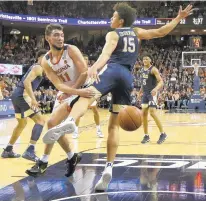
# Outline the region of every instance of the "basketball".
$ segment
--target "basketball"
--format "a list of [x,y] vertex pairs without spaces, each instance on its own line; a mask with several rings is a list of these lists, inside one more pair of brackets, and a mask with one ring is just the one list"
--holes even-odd
[[134,131],[139,128],[142,124],[142,111],[137,108],[133,106],[128,106],[120,110],[118,117],[119,120],[119,124],[122,129],[126,131]]

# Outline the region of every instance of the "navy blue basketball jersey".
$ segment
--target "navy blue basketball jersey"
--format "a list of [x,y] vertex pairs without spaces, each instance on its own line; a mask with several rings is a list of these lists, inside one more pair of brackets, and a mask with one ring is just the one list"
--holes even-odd
[[138,39],[132,27],[125,27],[123,28],[119,28],[115,30],[119,37],[118,43],[116,48],[112,54],[108,63],[116,63],[125,66],[130,70],[132,70],[136,61],[137,61],[138,49]]
[[[34,64],[34,65],[33,64],[22,78],[20,82],[18,83],[17,87],[20,87],[24,89],[25,88],[24,85],[24,81],[28,75],[31,71],[34,66],[39,65],[40,64]],[[37,89],[41,82],[43,78],[43,76],[38,76],[32,81],[31,86],[32,84],[32,90],[35,91]]]
[[144,67],[142,68],[140,72],[141,76],[141,82],[143,93],[147,93],[150,94],[152,90],[156,87],[157,83],[157,78],[156,80],[155,74],[154,76],[151,72],[153,68],[153,66],[152,66],[146,70],[145,71]]

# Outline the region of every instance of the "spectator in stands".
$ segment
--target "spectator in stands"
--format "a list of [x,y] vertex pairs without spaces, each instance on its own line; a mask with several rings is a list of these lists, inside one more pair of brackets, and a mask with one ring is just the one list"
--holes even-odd
[[[181,104],[185,107],[187,107],[189,99],[188,93],[187,95],[185,91],[184,90],[181,94],[180,98],[181,100]],[[181,107],[181,106],[180,105],[180,107]]]
[[131,94],[131,103],[133,106],[137,106],[137,90],[138,89],[134,88]]
[[176,108],[179,108],[178,101],[180,100],[180,96],[178,91],[175,91],[174,96],[174,101],[175,101],[174,105],[178,107]]
[[[69,1],[70,2],[62,1],[55,2],[53,1],[33,1],[33,6],[28,6],[26,1],[18,2],[18,4],[13,2],[11,6],[6,0],[5,2],[1,2],[0,6],[0,10],[3,12],[23,14],[27,14],[30,13],[34,15],[58,16],[65,17],[88,18],[107,18],[111,16],[113,5],[114,7],[115,2],[101,1],[73,1],[75,2]],[[171,1],[163,2],[164,1],[156,2],[143,2],[145,1],[139,2],[131,1],[132,6],[137,10],[138,17],[150,17],[169,18],[176,15],[181,4],[184,8],[186,2]],[[204,16],[206,15],[205,9],[201,10],[194,11],[194,15],[197,17]],[[204,1],[195,1],[195,7],[204,8]],[[96,12],[98,9],[98,13]]]
[[166,99],[167,105],[167,107],[170,111],[173,107],[174,109],[175,100],[173,95],[172,92],[169,92],[167,95]]

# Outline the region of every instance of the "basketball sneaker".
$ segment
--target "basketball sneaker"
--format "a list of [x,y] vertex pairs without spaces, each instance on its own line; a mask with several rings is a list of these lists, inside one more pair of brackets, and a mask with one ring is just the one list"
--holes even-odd
[[97,137],[102,138],[104,138],[104,136],[102,132],[100,131],[102,130],[98,130],[96,134],[97,134]]
[[167,138],[167,137],[166,133],[161,133],[161,134],[158,141],[157,140],[157,144],[162,144]]
[[112,167],[107,167],[104,171],[102,176],[98,182],[95,187],[95,192],[105,192],[108,188],[110,182],[112,178]]
[[150,141],[150,139],[149,135],[145,135],[142,141],[140,142],[143,144],[145,144]]
[[14,152],[13,150],[13,146],[7,146],[4,150],[1,155],[2,158],[17,158],[21,157],[21,155]]
[[43,142],[46,144],[52,144],[56,142],[60,137],[66,134],[69,134],[74,132],[75,130],[75,122],[73,118],[69,118],[67,119],[60,124],[52,128],[47,131],[43,138]]
[[30,169],[26,170],[26,173],[30,176],[37,177],[41,175],[46,171],[48,164],[48,162],[46,162],[46,163],[40,160],[38,160],[34,166]]
[[65,175],[66,177],[70,177],[74,172],[77,164],[81,161],[82,155],[81,153],[74,153],[74,155],[71,159],[66,161],[66,171]]
[[35,162],[39,160],[39,159],[36,155],[34,150],[34,146],[29,146],[25,152],[23,153],[22,158],[33,161]]

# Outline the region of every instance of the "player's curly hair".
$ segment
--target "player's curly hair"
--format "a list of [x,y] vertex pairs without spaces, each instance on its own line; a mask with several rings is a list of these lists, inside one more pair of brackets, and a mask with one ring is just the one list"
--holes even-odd
[[62,26],[59,24],[49,24],[48,26],[47,24],[45,31],[45,35],[48,36],[52,33],[52,31],[56,29],[59,30],[63,31],[63,26]]
[[118,12],[119,17],[124,20],[123,27],[128,27],[132,26],[132,25],[134,22],[137,16],[136,15],[136,10],[129,5],[126,2],[120,3],[115,4],[114,9],[113,7],[114,11]]

